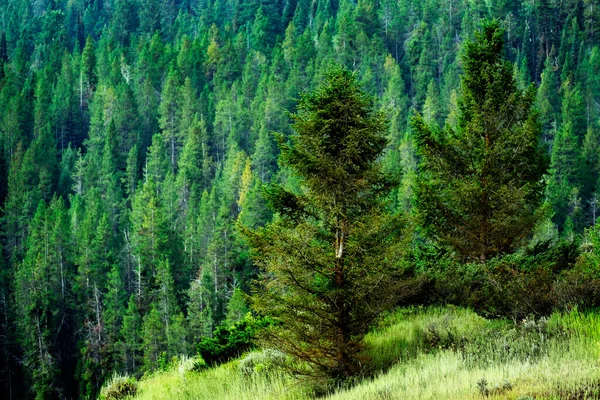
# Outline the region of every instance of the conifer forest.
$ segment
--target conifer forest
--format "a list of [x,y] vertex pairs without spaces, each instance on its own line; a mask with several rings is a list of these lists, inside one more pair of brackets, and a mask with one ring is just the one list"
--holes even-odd
[[[600,391],[600,297],[600,103],[600,0],[0,0],[0,397],[7,399],[69,399],[180,398],[293,398],[408,399],[393,382],[372,390],[382,377],[404,368],[393,381],[400,383],[419,359],[478,369],[473,378],[455,377],[454,382],[467,382],[453,396],[421,392],[416,398],[599,399]],[[521,358],[552,374],[558,359],[582,379],[508,371],[499,378],[479,372],[492,365],[515,365]],[[158,392],[172,384],[190,392],[195,385],[174,376],[212,377],[237,395],[225,396],[206,380],[186,396]]]

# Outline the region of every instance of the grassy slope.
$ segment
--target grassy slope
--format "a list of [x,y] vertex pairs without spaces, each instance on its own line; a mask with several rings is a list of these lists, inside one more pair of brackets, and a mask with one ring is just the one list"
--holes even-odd
[[[355,387],[335,393],[328,399],[483,399],[476,383],[483,378],[488,382],[489,398],[515,399],[527,395],[547,399],[560,398],[569,399],[600,398],[589,394],[600,387],[600,314],[582,314],[575,311],[565,315],[554,315],[546,322],[525,322],[517,328],[507,321],[488,321],[467,310],[454,308],[432,308],[425,310],[400,310],[386,318],[378,328],[365,339],[370,345],[368,353],[375,378],[364,380]],[[256,373],[245,377],[239,370],[239,360],[199,373],[187,372],[183,365],[141,381],[137,400],[156,399],[307,399],[312,397],[307,384],[300,384],[281,374]]]

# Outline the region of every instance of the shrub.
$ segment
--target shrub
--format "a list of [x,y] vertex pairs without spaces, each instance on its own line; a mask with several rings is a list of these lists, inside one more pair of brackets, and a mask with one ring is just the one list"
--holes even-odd
[[102,388],[100,393],[99,400],[117,400],[126,399],[127,397],[134,396],[137,392],[137,381],[133,377],[125,376],[120,376],[116,375]]
[[178,372],[182,376],[189,372],[193,372],[197,371],[196,366],[200,361],[203,362],[199,357],[189,358],[187,356],[183,356],[176,362]]
[[244,352],[255,347],[254,339],[260,330],[273,325],[273,321],[268,318],[255,318],[248,314],[244,319],[229,327],[221,326],[216,329],[212,338],[204,338],[197,346],[198,353],[201,357],[210,367],[227,361],[240,356]]
[[239,370],[246,376],[250,376],[256,374],[267,375],[271,375],[280,369],[285,363],[285,354],[280,351],[271,349],[266,349],[259,352],[254,352],[250,353],[242,359],[238,365]]
[[572,305],[582,305],[589,306],[600,305],[600,277],[592,277],[593,272],[585,273],[575,266],[579,252],[578,242],[562,241],[557,243],[545,242],[536,244],[517,253],[493,259],[484,264],[478,263],[462,264],[439,252],[424,261],[434,262],[426,272],[429,277],[431,302],[436,303],[445,302],[472,308],[480,314],[489,318],[508,317],[516,322],[530,315],[542,316],[548,315],[557,308]]
[[203,360],[201,356],[198,356],[194,358],[194,359],[192,367],[190,370],[193,372],[200,372],[208,368],[208,364]]
[[586,309],[599,306],[600,304],[600,277],[598,272],[585,270],[579,266],[574,269],[569,271],[565,271],[555,285],[555,290],[558,309],[569,309],[576,306],[582,309]]

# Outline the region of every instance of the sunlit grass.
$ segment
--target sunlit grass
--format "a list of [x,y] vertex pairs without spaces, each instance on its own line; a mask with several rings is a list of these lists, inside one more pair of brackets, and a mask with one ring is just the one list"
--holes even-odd
[[310,398],[291,378],[282,374],[277,374],[273,376],[258,376],[248,377],[243,375],[237,368],[236,361],[218,367],[201,372],[182,372],[175,369],[141,381],[139,387],[139,392],[136,398],[141,400],[188,399],[229,399],[233,400],[268,399],[303,399]]
[[[423,354],[405,363],[399,364],[386,373],[369,382],[364,382],[355,388],[332,395],[330,400],[355,399],[478,399],[485,398],[478,390],[477,383],[484,378],[492,391],[497,384],[501,388],[504,382],[509,382],[512,388],[497,394],[490,394],[489,398],[517,399],[521,396],[531,396],[537,399],[546,398],[560,398],[552,396],[561,393],[570,393],[588,384],[600,381],[600,366],[596,351],[591,351],[585,346],[571,344],[563,348],[557,347],[547,356],[535,361],[515,361],[484,367],[469,367],[459,353],[447,350],[432,354]],[[576,351],[571,353],[574,346]]]
[[[327,398],[331,400],[354,399],[528,399],[600,399],[600,313],[583,313],[576,310],[563,314],[555,314],[547,320],[523,322],[517,328],[509,321],[489,321],[468,310],[451,307],[402,309],[389,315],[364,339],[367,345],[364,354],[368,367],[364,370],[375,375],[375,378],[365,378],[353,388],[341,390]],[[239,360],[200,373],[181,366],[140,381],[137,399],[308,399],[313,397],[309,383],[301,383],[282,373],[258,374],[243,374],[238,366]],[[488,397],[477,386],[484,379]]]

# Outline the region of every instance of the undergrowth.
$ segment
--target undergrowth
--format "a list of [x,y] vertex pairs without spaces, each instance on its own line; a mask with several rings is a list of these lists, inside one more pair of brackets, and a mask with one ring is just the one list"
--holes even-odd
[[[525,318],[516,324],[507,320],[488,320],[466,309],[455,307],[431,307],[427,308],[405,308],[386,315],[366,338],[364,374],[349,388],[340,388],[329,396],[329,400],[358,399],[521,399],[557,399],[578,400],[600,398],[600,314],[575,310],[562,314],[556,313],[546,319]],[[141,381],[136,399],[144,400],[151,399],[307,399],[316,397],[317,387],[313,382],[290,377],[282,367],[287,359],[280,353],[268,349],[248,353],[240,358],[218,367],[201,370],[174,366],[167,371]]]

